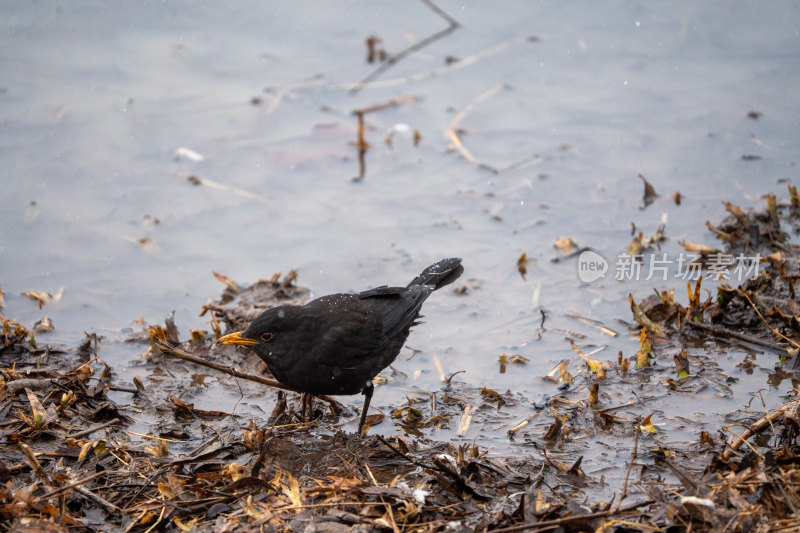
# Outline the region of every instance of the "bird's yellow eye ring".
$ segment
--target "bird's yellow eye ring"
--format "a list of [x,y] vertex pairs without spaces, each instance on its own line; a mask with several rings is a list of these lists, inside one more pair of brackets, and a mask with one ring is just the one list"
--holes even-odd
[[260,335],[261,340],[265,342],[269,342],[273,338],[273,334],[268,332],[269,333],[264,333]]

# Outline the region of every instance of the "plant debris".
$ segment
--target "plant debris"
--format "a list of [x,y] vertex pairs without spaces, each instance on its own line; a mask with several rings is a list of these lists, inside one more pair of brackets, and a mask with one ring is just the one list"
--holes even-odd
[[[193,330],[184,341],[170,316],[163,325],[145,326],[128,340],[143,345],[143,356],[131,367],[141,374],[125,381],[97,355],[105,339],[92,332],[75,348],[63,350],[36,341],[32,331],[13,319],[0,317],[0,411],[3,415],[0,454],[0,531],[244,531],[262,530],[511,531],[555,529],[566,531],[761,531],[798,529],[800,401],[795,388],[778,408],[729,415],[740,427],[725,438],[708,431],[699,432],[694,442],[668,442],[670,414],[661,410],[659,400],[670,395],[731,395],[724,375],[697,352],[698,340],[768,349],[787,376],[796,372],[800,344],[800,315],[793,287],[800,268],[797,252],[781,225],[796,222],[796,206],[782,205],[768,196],[766,212],[753,212],[726,205],[731,217],[710,229],[722,241],[723,253],[762,253],[761,271],[734,289],[708,256],[702,267],[720,285],[706,297],[700,280],[689,286],[685,305],[670,290],[628,300],[636,324],[629,329],[638,354],[610,356],[580,333],[568,333],[565,358],[545,377],[559,393],[534,404],[518,393],[462,383],[451,373],[439,391],[409,390],[406,404],[367,418],[367,428],[394,426],[392,436],[359,435],[335,429],[335,424],[353,417],[352,412],[315,409],[313,399],[270,389],[272,412],[209,410],[197,401],[210,375],[245,398],[261,394],[271,383],[258,359],[213,344],[224,330],[240,329],[268,306],[306,301],[310,292],[296,284],[296,271],[246,286],[215,272],[224,287],[221,297],[202,308],[212,331]],[[610,502],[595,496],[606,483],[603,473],[585,462],[580,443],[614,449],[608,438],[633,440],[621,493]],[[470,442],[476,432],[501,429],[509,440],[530,452],[500,456]],[[500,372],[528,370],[526,356],[499,354]],[[570,311],[569,316],[609,338],[619,334],[601,322]],[[438,442],[427,437],[431,429],[450,427],[462,441]],[[508,409],[523,404],[529,415],[512,420]],[[617,398],[627,385],[634,398]],[[37,331],[46,331],[49,320],[41,319]],[[386,374],[375,383],[402,378]]]

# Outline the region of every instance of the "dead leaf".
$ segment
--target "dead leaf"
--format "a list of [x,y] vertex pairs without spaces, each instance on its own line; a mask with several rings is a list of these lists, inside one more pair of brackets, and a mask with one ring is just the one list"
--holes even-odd
[[690,375],[689,371],[689,367],[688,354],[684,350],[679,353],[674,355],[674,360],[679,380],[680,379],[684,379]]
[[288,485],[282,485],[282,491],[289,499],[293,505],[299,507],[303,505],[302,497],[299,488],[299,483],[292,475],[287,473],[288,479]]
[[637,322],[645,328],[660,336],[665,336],[663,330],[649,318],[633,298],[632,294],[629,294],[628,298],[631,309]]
[[577,243],[573,240],[567,237],[560,237],[555,243],[554,245],[557,250],[563,253],[568,253],[573,251],[577,249],[578,247]]
[[34,324],[33,328],[35,332],[40,333],[46,332],[53,331],[55,328],[52,321],[49,317],[45,316]]
[[230,477],[233,482],[237,481],[243,477],[245,468],[237,462],[233,462],[224,467],[221,472],[222,475]]
[[523,254],[518,258],[517,265],[518,270],[523,280],[524,280],[527,272],[527,265],[529,261],[525,253],[521,253]]
[[654,414],[652,413],[646,417],[641,423],[638,427],[641,431],[654,433],[658,431],[656,425],[664,425],[663,423],[659,424],[655,424],[651,422],[651,418]]
[[154,446],[145,446],[145,451],[154,457],[167,457],[169,454],[167,441],[164,439],[156,438],[156,442]]
[[570,341],[571,346],[578,356],[582,358],[592,372],[596,372],[602,368],[604,364],[601,360],[597,359],[593,359],[584,354],[580,349],[574,342],[575,341]]
[[643,199],[645,208],[653,203],[653,202],[658,196],[654,188],[646,179],[642,174],[637,175],[644,183],[644,195]]
[[509,362],[512,364],[521,366],[524,365],[529,362],[529,359],[521,355],[514,355],[510,357]]
[[626,250],[626,254],[633,256],[639,256],[645,251],[645,247],[643,243],[643,233],[639,232],[638,234],[634,236],[631,242],[628,246]]
[[39,308],[42,308],[44,304],[51,302],[58,303],[63,295],[63,287],[56,295],[52,295],[46,292],[28,291],[23,292],[22,295],[37,301]]
[[553,424],[549,427],[544,437],[546,441],[552,442],[560,437],[563,425],[567,418],[567,413],[560,417],[555,411],[551,409],[551,411],[554,416],[555,420]]
[[227,288],[235,294],[240,294],[240,288],[238,284],[230,278],[226,276],[215,271],[211,271],[217,280],[225,284]]
[[742,217],[746,216],[745,211],[740,207],[736,205],[726,201],[722,201],[723,204],[728,212],[737,217]]

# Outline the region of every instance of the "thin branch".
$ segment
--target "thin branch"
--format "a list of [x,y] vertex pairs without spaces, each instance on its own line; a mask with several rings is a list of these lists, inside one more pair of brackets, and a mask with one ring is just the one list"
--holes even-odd
[[120,422],[120,418],[115,418],[111,420],[104,423],[70,435],[66,438],[75,438],[75,439],[86,436],[97,431],[104,429]]
[[359,172],[358,176],[352,178],[352,181],[360,181],[364,179],[366,173],[365,156],[367,151],[371,146],[365,137],[365,126],[364,115],[370,113],[386,109],[401,106],[418,101],[422,98],[413,94],[378,104],[376,104],[363,108],[353,110],[352,114],[356,115],[358,121],[357,134],[357,140],[355,145],[358,149],[359,168]]
[[687,321],[686,324],[693,328],[702,330],[713,334],[723,340],[730,342],[726,337],[732,337],[749,343],[766,347],[778,352],[786,352],[786,348],[773,342],[763,340],[748,334],[743,333],[718,325],[711,325],[703,323],[691,321]]
[[366,114],[382,110],[401,106],[421,100],[421,96],[415,95],[409,95],[390,100],[389,101],[357,109],[352,112],[354,114]]
[[[514,45],[518,45],[533,42],[530,38],[520,38],[509,41],[505,41],[449,64],[430,70],[420,72],[401,78],[397,78],[373,82],[369,88],[383,88],[410,84],[434,77],[443,74],[450,73],[472,65],[486,58],[504,51],[510,48]],[[340,88],[351,90],[361,85],[359,84],[344,84]]]
[[92,492],[81,485],[78,485],[74,487],[77,492],[79,492],[96,503],[104,507],[109,511],[122,514],[122,509],[110,502],[104,498]]
[[752,436],[762,431],[767,427],[772,425],[773,421],[777,420],[780,416],[784,415],[787,409],[800,401],[799,399],[794,399],[778,409],[754,422],[751,426],[735,439],[726,443],[726,449],[721,453],[719,457],[721,461],[725,461],[729,460],[733,453],[744,444]]
[[355,87],[350,90],[351,95],[356,94],[372,81],[378,77],[395,64],[406,57],[454,31],[459,27],[459,23],[438,7],[430,0],[422,0],[423,3],[437,14],[448,22],[448,27],[414,44],[402,51],[390,57],[375,70],[359,82]]
[[[195,356],[179,348],[170,346],[159,339],[153,339],[156,344],[165,354],[222,372],[235,377],[263,384],[272,387],[302,393],[302,391],[297,391],[273,379],[266,378],[247,373],[228,367],[211,362]],[[326,395],[315,395],[320,399],[329,403],[333,411],[338,414],[341,410],[337,402],[333,397]]]
[[103,471],[97,472],[91,475],[78,480],[68,485],[60,487],[49,492],[40,497],[39,496],[39,500],[45,500],[57,495],[72,488],[74,488],[87,482],[102,475],[106,475],[109,473],[104,470]]
[[622,502],[627,496],[627,490],[630,473],[634,464],[638,457],[638,451],[639,439],[641,431],[641,418],[637,417],[635,429],[636,430],[634,448],[631,460],[627,468],[624,483],[623,489],[617,508],[618,511]]
[[385,445],[396,454],[409,462],[424,469],[438,471],[452,477],[454,473],[437,465],[428,465],[416,460],[398,449],[387,441],[382,435],[376,435],[377,439],[381,441]]
[[642,506],[652,504],[656,500],[649,499],[641,502],[630,504],[624,507],[591,513],[571,515],[557,519],[534,522],[528,522],[508,527],[491,530],[487,533],[507,533],[525,530],[526,529],[538,529],[553,526],[557,526],[576,521],[581,521],[598,518],[602,518],[631,511]]

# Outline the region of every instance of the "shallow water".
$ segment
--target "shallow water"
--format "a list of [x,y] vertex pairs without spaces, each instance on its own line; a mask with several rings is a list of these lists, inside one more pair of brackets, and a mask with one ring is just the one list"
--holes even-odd
[[[721,199],[761,209],[765,192],[787,197],[785,180],[796,180],[800,115],[795,96],[800,85],[800,10],[787,2],[731,6],[724,2],[673,2],[667,7],[646,2],[566,5],[556,2],[467,5],[439,2],[461,27],[399,63],[355,95],[347,91],[376,68],[365,63],[364,38],[375,33],[391,54],[447,25],[422,3],[317,3],[301,10],[279,2],[103,6],[91,2],[0,5],[0,186],[0,278],[6,301],[2,314],[31,325],[46,313],[57,328],[39,340],[73,346],[90,330],[118,342],[135,319],[158,324],[173,309],[182,334],[208,325],[199,308],[222,289],[212,269],[245,284],[293,268],[316,295],[407,282],[428,264],[447,256],[463,257],[468,294],[436,293],[425,306],[426,323],[415,329],[407,345],[423,351],[411,360],[403,354],[394,366],[409,377],[378,388],[373,404],[386,412],[403,401],[408,387],[437,391],[442,386],[433,356],[465,385],[513,391],[533,401],[560,391],[540,378],[564,358],[579,368],[566,337],[576,331],[587,335],[584,345],[608,345],[594,357],[615,362],[617,352],[634,355],[638,344],[615,319],[632,320],[626,297],[672,287],[685,303],[685,283],[671,270],[667,280],[616,281],[614,259],[631,241],[631,224],[650,235],[664,219],[669,240],[661,247],[673,261],[681,251],[678,239],[716,245],[703,223],[725,218]],[[722,415],[745,406],[760,389],[768,406],[775,406],[789,385],[768,386],[765,369],[748,376],[735,368],[745,353],[712,344],[706,349],[724,370],[742,380],[733,386],[734,398],[673,396],[640,412],[684,413],[697,427],[662,420],[667,440],[693,440],[699,429],[718,427]],[[575,258],[555,262],[554,242],[563,235],[596,250],[612,263],[605,280],[581,283]],[[354,110],[411,94],[420,100],[367,115],[366,177],[359,183]],[[459,112],[468,108],[460,137],[477,161],[504,171],[497,174],[471,163],[453,149],[446,133]],[[465,437],[497,451],[508,450],[507,423],[494,429],[473,426]],[[107,341],[100,354],[124,376],[135,373],[131,348]],[[194,400],[221,410],[231,409],[239,397],[213,386]],[[570,310],[600,320],[622,334],[613,339],[564,315]],[[64,287],[63,298],[42,308],[19,294],[28,290],[55,292]],[[531,362],[499,374],[498,354],[522,353]],[[398,133],[389,147],[383,140],[396,123],[421,133],[420,146]],[[643,210],[641,173],[654,185],[661,198]],[[446,57],[477,59],[462,68],[444,69]],[[531,260],[524,280],[517,271],[516,260],[524,251]],[[758,365],[769,370],[777,356],[759,353]],[[537,340],[542,308],[547,314],[544,333]],[[527,410],[519,405],[509,418],[524,419]],[[679,207],[669,197],[677,190],[685,196]],[[431,438],[454,438],[453,432],[431,433]],[[626,390],[610,403],[628,401]],[[393,431],[388,420],[375,431]],[[187,177],[206,179],[196,187]]]

